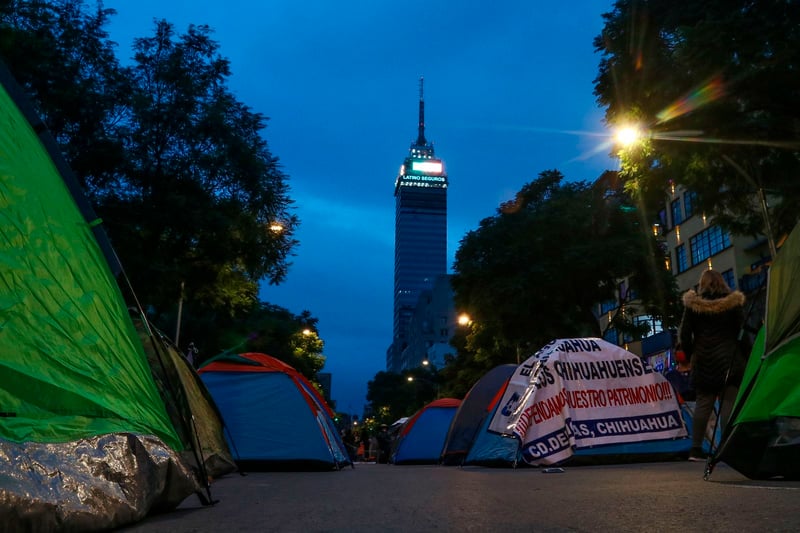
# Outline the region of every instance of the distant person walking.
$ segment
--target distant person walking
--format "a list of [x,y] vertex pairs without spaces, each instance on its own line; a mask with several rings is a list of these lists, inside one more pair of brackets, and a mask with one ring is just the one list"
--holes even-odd
[[727,423],[744,373],[747,354],[741,353],[739,338],[744,319],[745,294],[730,289],[720,273],[713,270],[707,270],[701,275],[697,290],[689,290],[683,295],[684,311],[680,328],[680,343],[691,363],[691,375],[696,395],[696,403],[692,428],[692,445],[689,461],[701,461],[707,458],[701,447],[716,399],[720,399],[720,423],[723,430]]

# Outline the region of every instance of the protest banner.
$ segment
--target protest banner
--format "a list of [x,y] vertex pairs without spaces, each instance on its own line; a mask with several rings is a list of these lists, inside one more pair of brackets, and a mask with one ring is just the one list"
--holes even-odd
[[638,356],[599,338],[559,339],[551,342],[519,366],[512,377],[489,427],[491,431],[520,437],[523,461],[533,465],[555,464],[571,456],[576,449],[612,444],[687,437],[687,433],[676,396],[669,382]]

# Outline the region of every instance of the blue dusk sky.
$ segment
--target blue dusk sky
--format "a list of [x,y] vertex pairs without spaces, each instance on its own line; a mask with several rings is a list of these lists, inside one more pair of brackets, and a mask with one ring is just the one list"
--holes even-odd
[[364,1],[296,0],[201,2],[194,0],[105,0],[105,6],[118,10],[108,28],[123,62],[130,58],[133,38],[153,35],[154,19],[167,19],[181,35],[190,24],[211,26],[222,56],[231,60],[229,87],[242,103],[270,118],[264,136],[286,175],[301,224],[296,236],[300,240],[286,281],[279,286],[262,286],[261,299],[299,313],[306,309],[319,319],[318,331],[325,343],[326,371],[333,374],[332,395],[339,411],[361,415],[369,379],[385,368],[385,352],[391,341],[394,244],[394,180],[412,142],[416,140],[420,77],[424,77],[426,135],[448,172],[448,267],[464,235],[544,170],[558,169],[570,180],[592,180],[617,164],[609,156],[609,134],[592,91],[601,56],[594,52],[593,39],[602,31],[602,14],[613,9],[610,1],[578,0],[570,2],[447,0]]

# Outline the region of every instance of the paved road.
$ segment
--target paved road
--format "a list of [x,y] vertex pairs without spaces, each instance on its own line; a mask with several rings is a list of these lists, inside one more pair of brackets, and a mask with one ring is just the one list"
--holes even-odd
[[565,473],[544,473],[538,468],[503,469],[363,464],[337,472],[301,472],[232,474],[216,481],[210,489],[218,504],[203,508],[195,496],[186,500],[177,510],[148,518],[123,531],[130,532],[429,532],[532,532],[596,532],[677,531],[681,532],[800,531],[800,482],[751,481],[723,464],[717,466],[709,481],[703,481],[704,463],[665,462],[655,463],[565,468]]

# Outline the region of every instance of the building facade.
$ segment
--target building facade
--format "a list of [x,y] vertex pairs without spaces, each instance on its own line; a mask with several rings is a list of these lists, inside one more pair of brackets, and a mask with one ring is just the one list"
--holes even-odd
[[408,343],[401,355],[401,367],[407,369],[429,364],[440,370],[445,364],[448,356],[455,356],[455,350],[449,342],[453,335],[457,326],[457,319],[454,306],[453,291],[449,275],[443,275],[436,278],[431,288],[423,291],[420,295],[407,329],[407,335]]
[[[664,207],[658,214],[658,222],[651,227],[656,237],[661,241],[665,255],[663,267],[673,273],[680,294],[695,288],[703,271],[710,269],[719,271],[732,289],[741,290],[752,304],[749,320],[756,323],[763,314],[763,288],[771,258],[768,241],[764,236],[734,235],[724,230],[697,207],[696,193],[673,183],[667,192]],[[646,358],[655,369],[668,368],[673,364],[671,349],[674,341],[671,332],[663,330],[660,323],[652,317],[644,315],[632,318],[635,323],[644,322],[651,326],[650,334],[640,341],[625,338],[607,327],[613,315],[619,311],[620,301],[635,300],[635,295],[626,294],[626,280],[621,280],[619,289],[620,299],[601,303],[597,309],[601,330],[606,332],[606,339]]]
[[425,135],[423,87],[420,79],[420,89],[418,135],[402,165],[395,182],[395,245],[393,323],[393,340],[387,352],[386,368],[390,371],[397,372],[407,367],[402,354],[409,344],[409,326],[422,292],[432,289],[436,279],[447,273],[447,192],[448,180],[442,160],[435,157],[433,144],[428,142]]
[[666,266],[675,275],[680,293],[695,287],[703,270],[714,269],[721,273],[732,289],[737,289],[747,294],[758,289],[765,274],[764,266],[770,262],[771,257],[767,240],[764,236],[753,236],[733,235],[723,230],[696,208],[696,193],[674,184],[670,189],[664,210],[660,212],[659,222],[668,253]]

